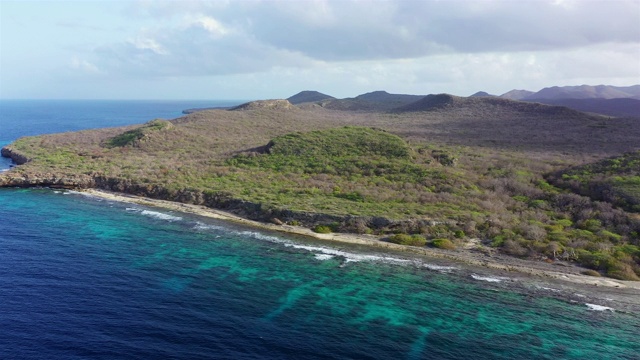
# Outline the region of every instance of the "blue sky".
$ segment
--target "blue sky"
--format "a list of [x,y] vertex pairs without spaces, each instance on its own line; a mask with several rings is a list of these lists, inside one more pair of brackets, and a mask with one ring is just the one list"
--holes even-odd
[[384,1],[362,0],[252,1],[8,1],[0,0],[0,98],[85,99],[248,99],[285,98],[302,90],[316,90],[338,97],[348,97],[375,90],[412,94],[447,93],[465,96],[481,90],[499,95],[512,89],[538,90],[544,87],[558,85],[604,84],[623,86],[640,84],[640,1],[537,0],[533,1]]

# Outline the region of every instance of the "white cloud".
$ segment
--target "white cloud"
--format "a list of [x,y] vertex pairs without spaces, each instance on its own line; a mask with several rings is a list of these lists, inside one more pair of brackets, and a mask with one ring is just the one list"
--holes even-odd
[[86,73],[93,74],[97,74],[101,73],[100,69],[97,66],[86,60],[81,59],[76,57],[73,57],[69,65],[72,70],[78,70]]
[[137,38],[126,41],[138,50],[149,50],[156,54],[161,55],[168,55],[169,51],[166,49],[154,39],[146,37],[137,37]]
[[212,17],[203,15],[196,16],[191,16],[187,17],[187,27],[192,26],[198,26],[204,29],[209,32],[212,36],[217,37],[221,37],[227,35],[230,31],[227,27],[220,23],[219,21]]

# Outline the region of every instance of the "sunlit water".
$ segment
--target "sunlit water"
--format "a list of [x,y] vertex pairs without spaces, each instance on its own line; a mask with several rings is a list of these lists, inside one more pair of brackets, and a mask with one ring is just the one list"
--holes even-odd
[[0,359],[83,359],[87,358],[144,359],[176,358],[187,359],[639,359],[640,310],[637,293],[546,281],[515,274],[500,274],[458,264],[317,241],[261,231],[186,214],[99,199],[76,193],[39,189],[0,189]]

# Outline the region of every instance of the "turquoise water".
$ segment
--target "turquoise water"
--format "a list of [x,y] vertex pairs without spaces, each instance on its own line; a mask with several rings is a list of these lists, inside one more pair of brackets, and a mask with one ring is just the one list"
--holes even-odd
[[[536,359],[547,358],[580,359],[635,359],[640,351],[640,316],[630,296],[606,294],[599,296],[560,284],[547,284],[521,278],[498,277],[454,264],[439,264],[424,258],[408,258],[401,254],[381,254],[357,248],[341,247],[252,230],[193,216],[55,191],[2,189],[0,193],[0,323],[0,358],[194,358],[317,359],[321,358],[384,359]],[[584,304],[594,302],[616,310],[594,311]]]

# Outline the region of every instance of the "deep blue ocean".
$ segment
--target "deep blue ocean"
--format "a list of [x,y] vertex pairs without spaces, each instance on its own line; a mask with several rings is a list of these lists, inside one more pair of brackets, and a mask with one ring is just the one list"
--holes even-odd
[[[44,189],[0,189],[0,359],[592,359],[640,359],[640,293],[629,290],[600,288],[489,271],[450,262],[324,242],[262,231],[186,214],[99,199],[75,192]],[[155,118],[175,118],[186,108],[232,105],[218,102],[151,101],[0,101],[0,144],[5,144],[22,136],[146,122]]]

